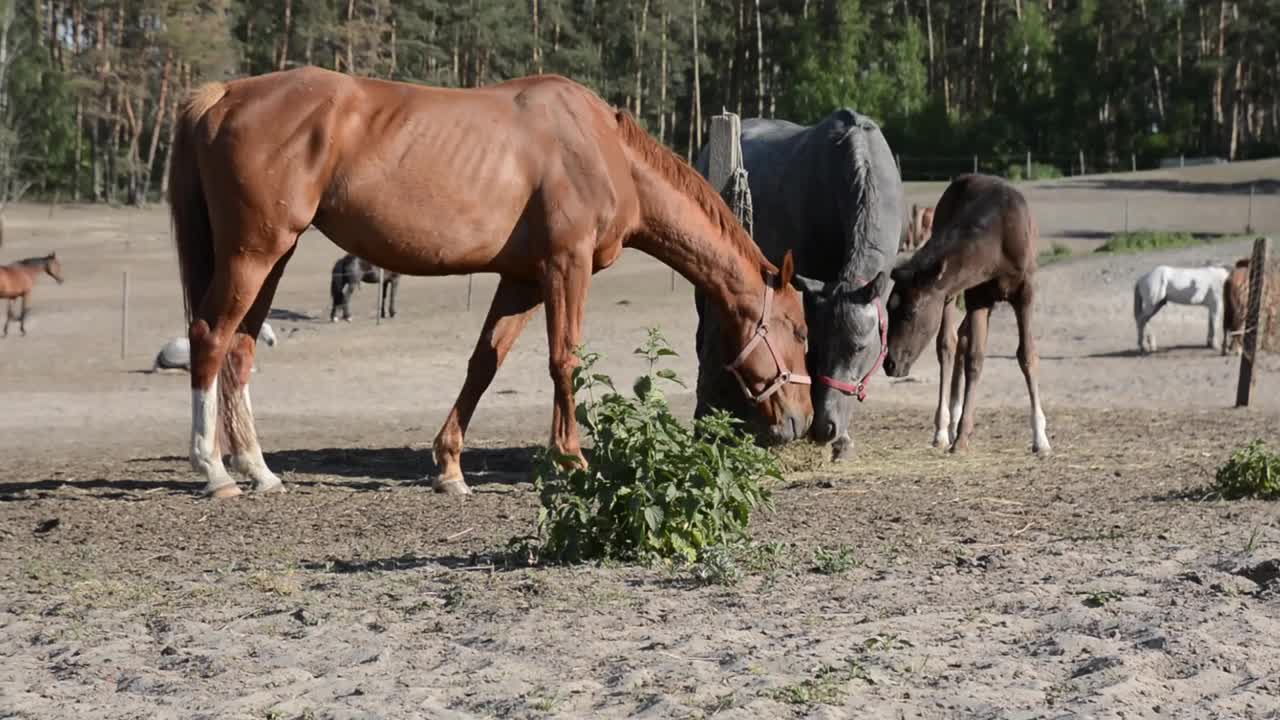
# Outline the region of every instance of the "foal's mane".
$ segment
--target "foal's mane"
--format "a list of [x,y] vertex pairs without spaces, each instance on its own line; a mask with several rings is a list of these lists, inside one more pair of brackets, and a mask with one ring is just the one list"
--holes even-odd
[[695,169],[656,141],[625,111],[617,111],[615,115],[620,135],[627,146],[634,151],[654,170],[664,177],[677,191],[682,192],[694,200],[720,232],[744,257],[756,260],[764,270],[775,274],[779,271],[763,254],[748,235],[725,201]]

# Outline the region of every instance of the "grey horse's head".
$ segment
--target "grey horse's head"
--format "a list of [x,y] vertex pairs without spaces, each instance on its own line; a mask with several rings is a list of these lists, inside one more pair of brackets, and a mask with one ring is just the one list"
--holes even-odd
[[811,340],[808,366],[814,378],[812,393],[815,414],[811,432],[814,440],[825,443],[845,436],[856,400],[865,397],[865,387],[887,349],[882,336],[886,325],[884,303],[888,296],[889,274],[897,255],[903,223],[903,194],[900,176],[891,150],[875,121],[845,108],[828,116],[828,139],[835,151],[827,154],[837,166],[824,176],[838,179],[832,189],[844,240],[837,279],[823,282],[797,276],[794,282],[804,292]]

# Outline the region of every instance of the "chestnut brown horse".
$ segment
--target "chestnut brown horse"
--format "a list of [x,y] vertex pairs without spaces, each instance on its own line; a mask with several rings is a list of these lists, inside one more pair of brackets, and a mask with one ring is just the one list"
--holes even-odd
[[477,402],[537,307],[545,303],[554,399],[550,442],[562,452],[581,458],[572,383],[587,290],[594,273],[610,266],[628,245],[659,258],[708,294],[728,320],[722,338],[747,393],[781,439],[801,437],[812,419],[812,404],[803,371],[806,334],[801,295],[789,285],[794,266],[788,254],[780,270],[765,259],[722,200],[697,173],[585,87],[555,76],[528,77],[478,89],[443,89],[352,77],[310,67],[204,86],[188,98],[178,122],[170,174],[170,198],[190,329],[193,408],[191,459],[209,494],[223,498],[240,492],[221,461],[215,430],[223,426],[234,465],[263,492],[283,489],[264,461],[256,436],[247,388],[256,335],[300,234],[312,224],[340,247],[392,272],[415,276],[496,272],[501,278],[455,404],[434,442],[438,492],[468,493],[460,464],[464,435]]
[[7,299],[6,316],[1,337],[7,337],[11,321],[15,318],[13,311],[14,300],[21,300],[21,307],[17,318],[21,335],[26,336],[25,322],[28,312],[30,294],[39,276],[46,273],[60,284],[64,283],[60,264],[54,252],[46,256],[29,258],[10,265],[0,266],[0,299]]
[[[1022,193],[1002,179],[980,175],[961,175],[950,184],[937,204],[932,240],[893,273],[894,286],[889,300],[889,352],[883,367],[890,377],[905,377],[931,337],[936,336],[940,375],[939,401],[935,415],[935,447],[950,444],[952,453],[968,447],[974,427],[974,398],[985,355],[990,312],[997,301],[1010,302],[1015,312],[1019,335],[1017,355],[1030,397],[1033,452],[1050,451],[1038,389],[1038,356],[1033,339],[1032,312],[1034,297],[1033,278],[1037,263],[1038,228]],[[957,333],[957,297],[964,293],[965,315]]]

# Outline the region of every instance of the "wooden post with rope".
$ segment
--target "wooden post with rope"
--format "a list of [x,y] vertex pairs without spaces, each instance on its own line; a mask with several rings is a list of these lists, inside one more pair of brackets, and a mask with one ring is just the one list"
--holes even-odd
[[1255,240],[1249,270],[1249,301],[1245,320],[1237,394],[1236,407],[1248,407],[1254,388],[1254,377],[1255,355],[1264,332],[1262,325],[1265,321],[1262,311],[1262,304],[1266,295],[1267,266],[1270,247],[1270,238],[1260,237]]

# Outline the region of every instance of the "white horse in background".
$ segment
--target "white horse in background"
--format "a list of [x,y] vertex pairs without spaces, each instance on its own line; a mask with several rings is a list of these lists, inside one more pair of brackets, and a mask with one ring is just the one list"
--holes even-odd
[[1227,267],[1212,265],[1195,268],[1182,268],[1160,265],[1138,278],[1134,287],[1134,316],[1137,328],[1138,350],[1142,353],[1152,352],[1156,349],[1154,336],[1147,332],[1147,323],[1168,303],[1204,306],[1208,312],[1207,346],[1216,349],[1220,347],[1217,340],[1218,331],[1223,325],[1224,299],[1224,284],[1230,272]]
[[[153,364],[152,373],[161,370],[190,370],[190,343],[188,337],[176,337],[171,339],[165,344],[157,355]],[[258,335],[258,341],[263,342],[269,347],[275,346],[277,337],[269,323],[263,322]],[[256,372],[256,366],[251,368],[251,372]]]

